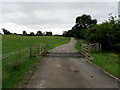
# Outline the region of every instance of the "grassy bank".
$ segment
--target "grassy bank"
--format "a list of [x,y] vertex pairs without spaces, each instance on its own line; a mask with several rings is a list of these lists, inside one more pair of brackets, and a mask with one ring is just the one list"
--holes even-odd
[[[111,74],[119,78],[120,78],[120,71],[119,73],[120,66],[120,62],[118,56],[118,54],[111,52],[100,52],[96,53],[91,53],[91,57],[94,57],[95,59],[89,61],[91,61],[106,71]],[[76,49],[80,51],[81,50],[81,46],[80,48],[81,44],[82,41],[81,40],[77,40],[76,47],[75,45]]]
[[[9,35],[3,35],[2,38],[2,51],[3,57],[2,62],[3,66],[2,70],[3,68],[3,76],[2,80],[3,82],[2,87],[5,88],[9,88],[13,87],[20,81],[21,81],[26,73],[27,72],[33,67],[35,63],[40,61],[39,60],[43,57],[38,58],[34,57],[29,57],[29,51],[28,49],[30,45],[43,44],[47,44],[47,49],[49,50],[53,48],[66,43],[69,42],[70,38],[61,37],[51,36],[25,36]],[[17,63],[16,62],[16,60],[18,56],[18,53],[15,52],[19,50],[20,47],[21,51],[25,51],[21,54],[21,59],[22,61],[19,68],[15,69],[11,71],[9,70],[10,66],[10,65],[14,64],[13,62]],[[24,59],[23,57],[24,55]]]

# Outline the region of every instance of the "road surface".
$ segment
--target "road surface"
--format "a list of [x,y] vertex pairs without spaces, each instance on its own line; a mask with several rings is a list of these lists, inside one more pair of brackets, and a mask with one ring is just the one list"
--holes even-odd
[[114,79],[106,74],[100,69],[98,68],[94,65],[90,63],[85,60],[81,59],[82,55],[79,53],[77,51],[74,47],[76,40],[72,39],[70,39],[72,40],[68,43],[55,48],[52,50],[50,52],[41,62],[38,68],[32,77],[30,81],[27,86],[27,88],[118,88],[118,81]]

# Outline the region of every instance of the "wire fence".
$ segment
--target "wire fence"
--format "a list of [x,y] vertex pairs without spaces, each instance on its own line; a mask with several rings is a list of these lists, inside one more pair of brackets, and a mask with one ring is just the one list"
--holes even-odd
[[16,50],[18,51],[8,53],[6,54],[1,55],[0,57],[2,57],[2,68],[3,66],[2,71],[5,72],[9,73],[15,71],[13,70],[18,70],[20,68],[21,64],[25,62],[28,58],[33,56],[33,52],[34,54],[34,56],[39,57],[43,54],[45,54],[47,50],[46,49],[46,45],[40,44],[38,45],[34,45],[33,47],[33,44],[31,48],[31,46],[28,48],[23,48]]
[[17,69],[21,67],[20,66],[29,56],[29,49],[24,49],[26,50],[22,49],[20,49],[14,52],[8,53],[10,54],[3,55],[2,60],[3,72],[12,72],[12,71]]

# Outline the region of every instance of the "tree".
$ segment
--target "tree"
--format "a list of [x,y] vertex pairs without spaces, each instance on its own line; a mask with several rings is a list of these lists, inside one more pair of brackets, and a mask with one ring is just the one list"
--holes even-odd
[[92,24],[96,24],[97,22],[97,20],[95,19],[91,19],[91,16],[89,15],[83,14],[82,16],[78,16],[76,19],[76,27],[80,29],[85,29],[89,28]]
[[76,27],[76,32],[75,30],[76,36],[77,37],[83,39],[84,39],[84,33],[83,35],[84,30],[88,29],[89,28],[94,25],[96,25],[97,21],[96,19],[92,19],[90,15],[83,14],[82,16],[78,16],[76,19],[76,25],[73,27]]
[[65,37],[67,35],[67,31],[63,31],[63,37]]
[[92,19],[90,15],[83,14],[82,16],[78,16],[76,19],[76,23],[72,28],[72,29],[67,32],[66,36],[72,37],[83,38],[84,37],[83,32],[85,30],[89,28],[97,23],[97,20],[96,19]]
[[30,32],[30,36],[34,36],[35,35],[34,32]]
[[42,36],[42,32],[41,31],[37,31],[37,35],[36,33],[37,36]]
[[46,32],[43,32],[42,35],[45,36],[46,34]]
[[66,34],[67,37],[71,37],[72,35],[72,30],[68,30],[68,32]]
[[74,30],[68,30],[68,32],[66,34],[67,37],[74,37],[75,35],[75,34]]
[[52,36],[53,35],[52,32],[46,32],[46,36]]
[[108,20],[108,21],[101,23],[103,24],[98,24],[91,27],[86,30],[83,31],[84,39],[88,41],[89,42],[94,43],[98,42],[102,44],[102,50],[113,50],[120,51],[120,24],[118,20],[115,20],[115,17],[111,16],[113,17],[110,16]]
[[27,34],[27,32],[25,31],[23,31],[23,35],[26,36]]
[[13,34],[9,32],[11,31],[9,31],[4,28],[0,29],[3,30],[4,35],[5,34]]

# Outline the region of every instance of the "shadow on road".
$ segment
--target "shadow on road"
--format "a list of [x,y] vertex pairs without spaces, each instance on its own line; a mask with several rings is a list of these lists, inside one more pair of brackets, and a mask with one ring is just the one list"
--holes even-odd
[[62,52],[64,53],[59,52],[61,53],[57,52],[59,53],[54,53],[52,52],[47,55],[45,56],[47,57],[51,57],[55,58],[53,57],[58,58],[56,57],[60,58],[58,57],[63,58],[78,58],[85,57],[83,55],[77,52],[72,52],[68,53]]

